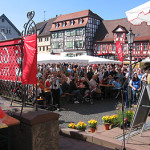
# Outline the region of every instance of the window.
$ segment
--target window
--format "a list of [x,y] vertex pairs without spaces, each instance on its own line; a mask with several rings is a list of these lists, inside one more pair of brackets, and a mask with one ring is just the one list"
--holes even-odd
[[71,35],[70,31],[67,31],[67,37],[71,36]]
[[97,50],[100,51],[100,44],[97,45]]
[[66,47],[69,48],[73,48],[73,41],[67,41],[66,43]]
[[147,50],[147,43],[144,43],[144,50]]
[[3,32],[4,34],[5,29],[3,28],[1,28],[1,32]]
[[45,51],[45,47],[43,47],[43,51]]
[[54,38],[55,38],[55,34],[53,32],[51,37]]
[[139,51],[140,49],[140,44],[136,44],[136,50]]
[[61,42],[58,43],[58,48],[61,49],[62,49],[63,43]]
[[47,52],[49,50],[47,45]]
[[66,26],[66,22],[64,21],[62,24],[63,28],[64,27]]
[[71,30],[70,34],[71,36],[75,36],[76,34],[76,30]]
[[7,27],[6,29],[6,33],[9,34],[11,33],[10,27]]
[[125,51],[125,44],[122,44],[122,51]]
[[113,51],[116,51],[116,46],[117,45],[113,44]]
[[54,49],[61,49],[62,47],[62,43],[60,42],[55,42],[54,45]]
[[41,47],[39,47],[39,51],[41,51]]
[[56,23],[55,26],[57,29],[59,27],[59,23]]
[[58,49],[58,42],[55,42],[54,45],[54,49]]
[[3,17],[2,20],[3,23],[5,21]]
[[80,29],[77,29],[76,31],[76,35],[80,35]]
[[48,41],[49,38],[47,37],[45,37],[45,41]]
[[55,34],[55,38],[58,38],[58,34],[56,32]]
[[63,33],[61,32],[59,32],[58,35],[59,38],[63,37]]
[[71,20],[70,23],[71,26],[74,25],[74,20]]
[[82,24],[83,23],[83,19],[79,19],[79,24]]
[[77,48],[83,48],[84,46],[84,41],[80,40],[81,41],[75,41],[74,43],[74,47]]
[[105,43],[104,45],[103,43],[103,51],[105,51],[106,47]]

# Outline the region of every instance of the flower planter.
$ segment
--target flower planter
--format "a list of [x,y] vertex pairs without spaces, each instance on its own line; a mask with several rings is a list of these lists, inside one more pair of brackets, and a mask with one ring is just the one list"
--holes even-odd
[[90,128],[90,132],[93,133],[95,132],[96,128]]
[[104,124],[104,128],[105,130],[109,130],[110,124]]

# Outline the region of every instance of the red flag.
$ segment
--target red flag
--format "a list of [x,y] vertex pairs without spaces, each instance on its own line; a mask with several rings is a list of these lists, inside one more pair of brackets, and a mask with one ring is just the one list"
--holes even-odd
[[123,62],[123,55],[121,43],[118,41],[116,41],[116,51],[118,55],[119,59],[119,60]]
[[36,78],[37,72],[37,35],[35,34],[28,36],[24,38],[24,47],[23,52],[24,50],[23,61],[23,65],[22,80],[22,84],[37,84],[37,76]]

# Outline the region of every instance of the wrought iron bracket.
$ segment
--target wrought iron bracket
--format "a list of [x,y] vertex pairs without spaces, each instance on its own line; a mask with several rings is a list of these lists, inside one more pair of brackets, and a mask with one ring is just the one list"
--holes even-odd
[[33,34],[35,34],[37,31],[36,25],[34,21],[32,20],[35,14],[35,13],[36,12],[32,11],[27,13],[27,18],[30,20],[28,22],[24,24],[24,31],[22,31],[22,36],[27,36]]

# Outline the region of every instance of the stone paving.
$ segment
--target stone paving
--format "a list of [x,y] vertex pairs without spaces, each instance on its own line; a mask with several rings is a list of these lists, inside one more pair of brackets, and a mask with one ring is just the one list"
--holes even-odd
[[103,115],[111,115],[115,113],[116,104],[120,101],[112,99],[100,100],[95,100],[93,105],[92,105],[89,103],[84,103],[74,104],[66,102],[65,98],[64,100],[63,98],[61,101],[61,106],[62,110],[60,111],[55,111],[55,112],[60,114],[59,123],[60,127],[62,127],[67,128],[69,123],[71,122],[78,123],[79,121],[83,121],[87,124],[89,119],[94,119],[98,121],[98,125],[101,124],[102,124],[102,119]]

